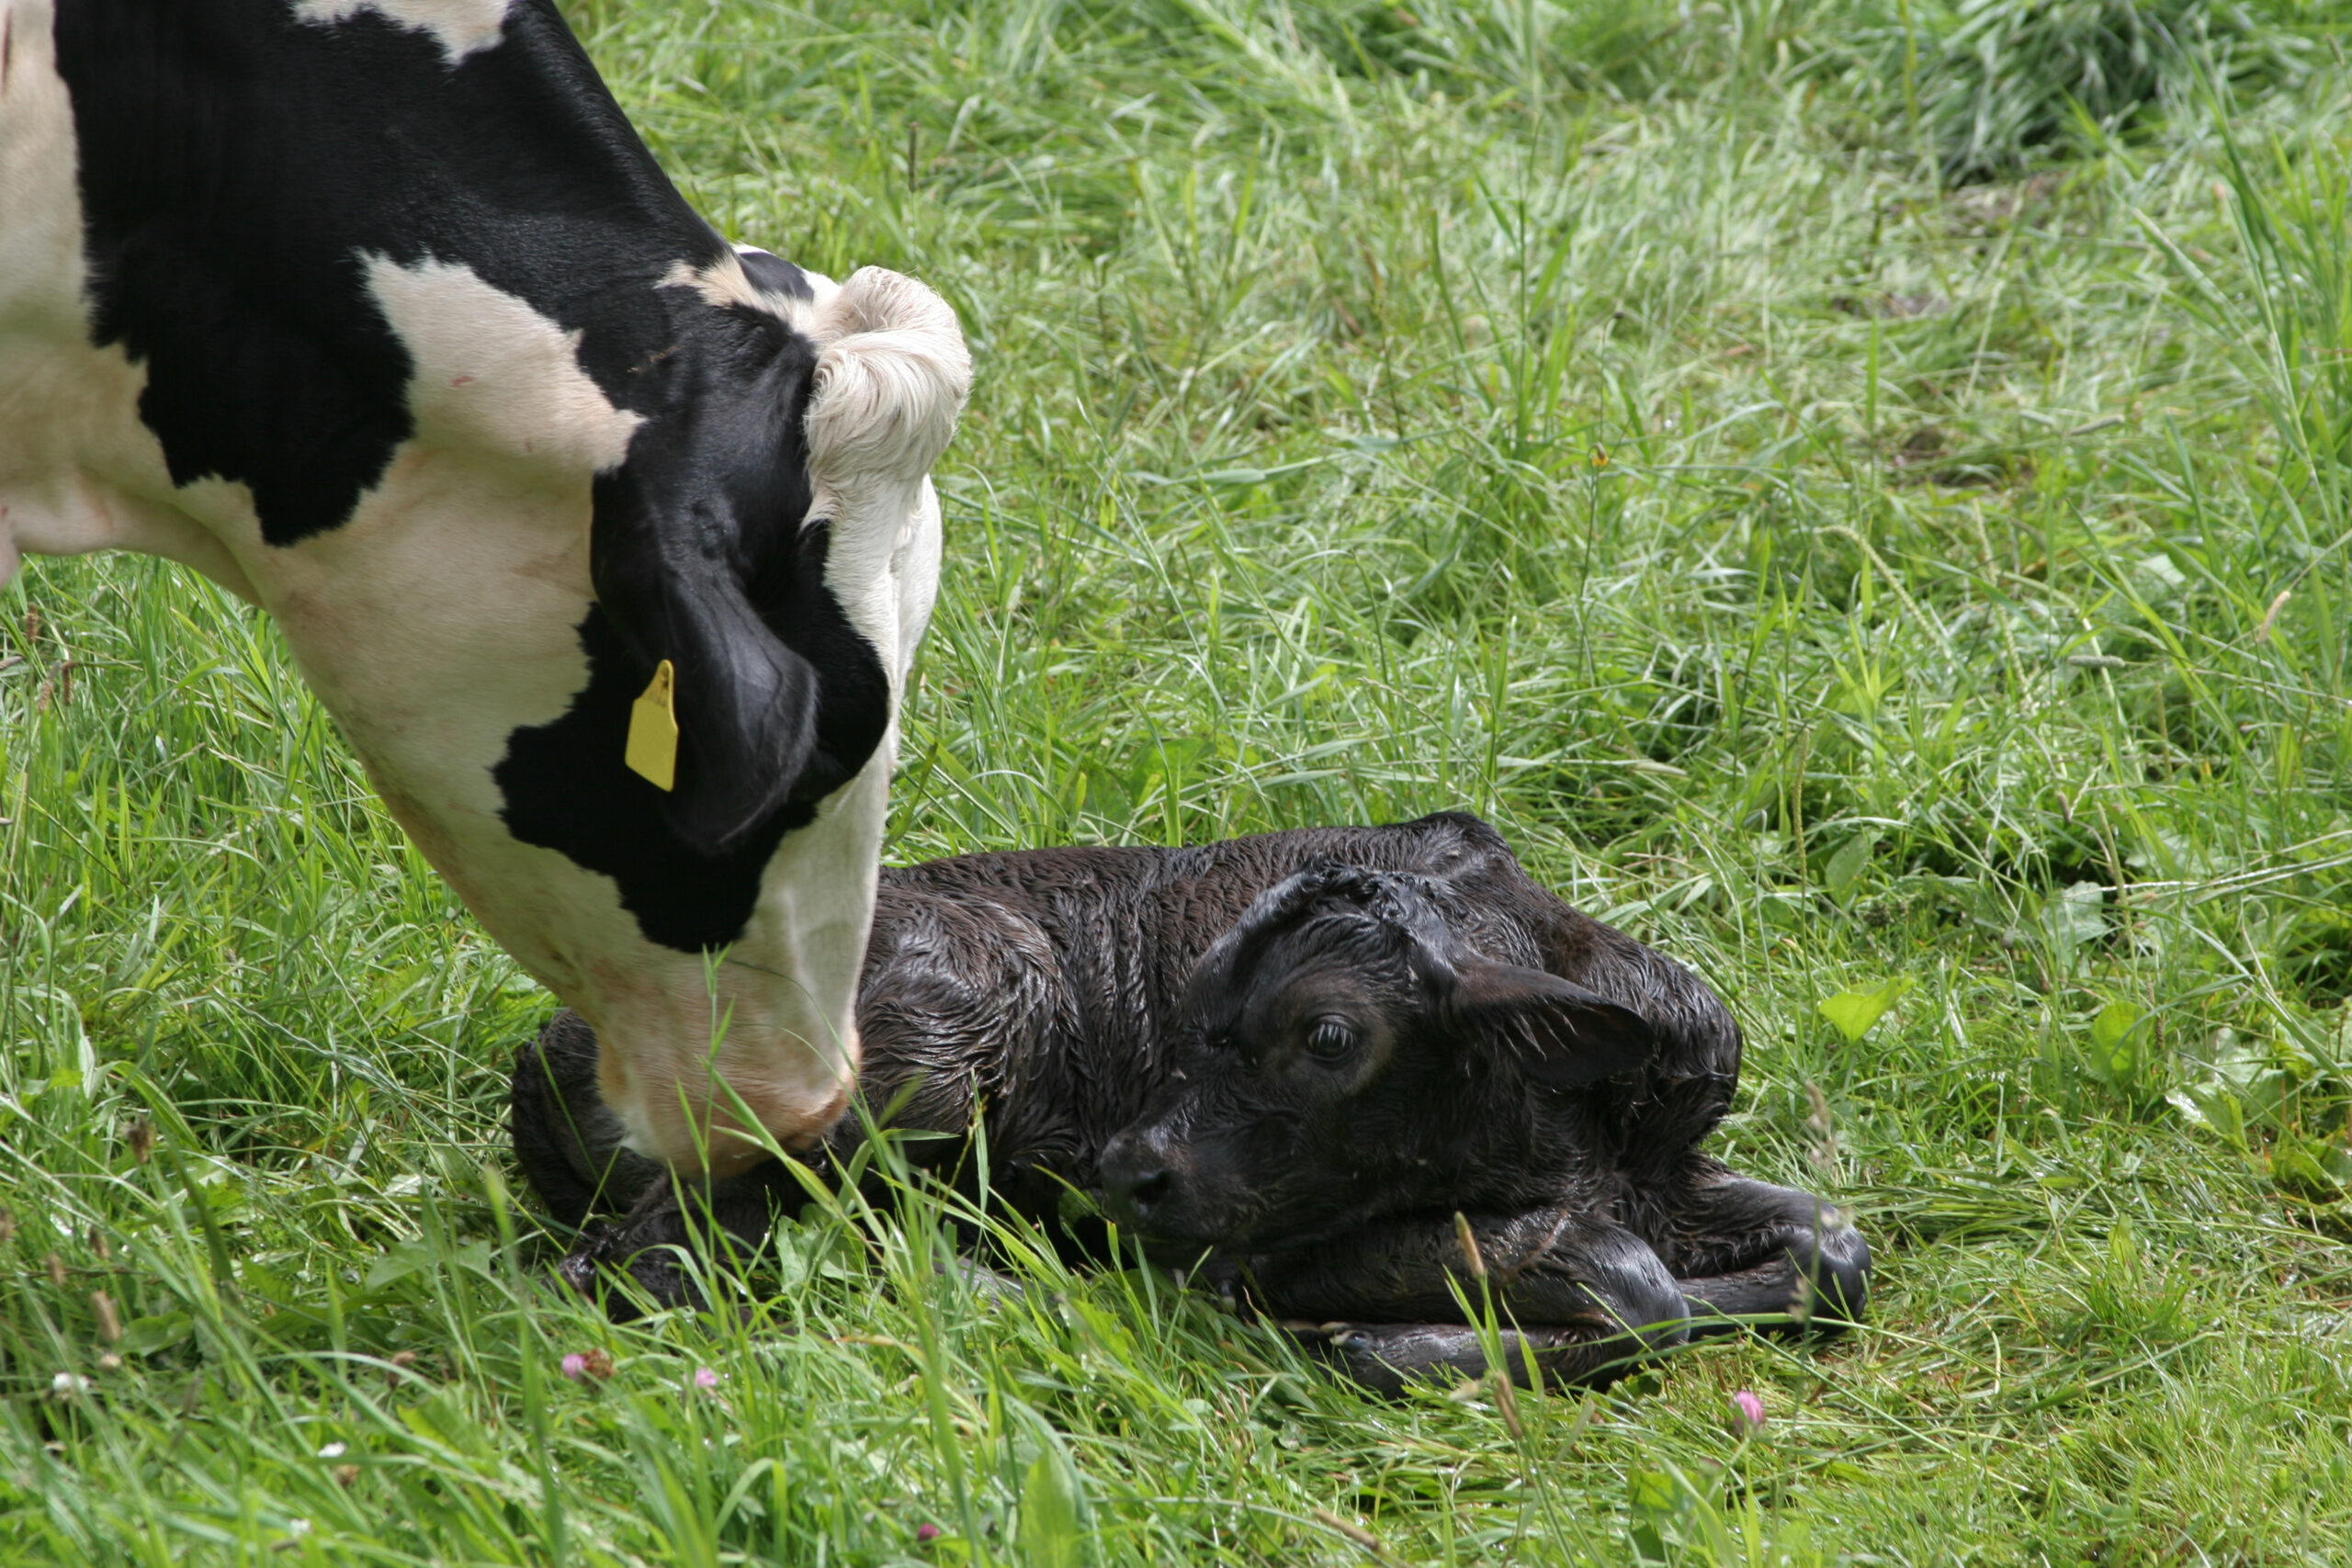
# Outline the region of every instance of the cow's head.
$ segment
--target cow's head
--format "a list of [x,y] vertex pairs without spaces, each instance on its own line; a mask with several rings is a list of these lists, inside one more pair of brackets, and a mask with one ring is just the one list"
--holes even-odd
[[[403,825],[498,940],[592,1023],[603,1045],[603,1091],[637,1149],[688,1172],[729,1173],[762,1156],[750,1124],[795,1147],[814,1141],[836,1116],[855,1067],[853,998],[873,902],[901,684],[933,604],[940,548],[938,506],[926,475],[950,434],[970,372],[953,311],[919,283],[870,268],[839,287],[755,253],[685,268],[650,288],[662,332],[612,333],[631,354],[504,304],[467,269],[378,263],[375,293],[410,353],[414,432],[346,525],[281,553],[263,591]],[[659,782],[628,764],[633,714],[666,662],[676,736],[672,777]],[[502,377],[521,389],[508,455],[481,454],[483,419],[464,394]],[[562,430],[603,432],[605,451],[532,464]],[[498,345],[500,313],[541,342]]]
[[1464,1205],[1525,1168],[1576,1122],[1575,1089],[1638,1066],[1651,1055],[1652,1031],[1637,1013],[1548,973],[1491,960],[1468,948],[1443,908],[1444,889],[1422,877],[1330,864],[1301,873],[1263,894],[1201,960],[1190,986],[1169,1080],[1139,1120],[1112,1138],[1100,1162],[1107,1206],[1114,1218],[1170,1246],[1238,1248],[1313,1241],[1396,1213]]

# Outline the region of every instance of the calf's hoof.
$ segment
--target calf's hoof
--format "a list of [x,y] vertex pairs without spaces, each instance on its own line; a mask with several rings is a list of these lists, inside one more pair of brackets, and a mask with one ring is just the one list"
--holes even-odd
[[671,1245],[638,1246],[620,1224],[598,1220],[585,1226],[574,1249],[555,1266],[556,1276],[575,1292],[596,1303],[614,1323],[632,1322],[649,1312],[682,1307],[700,1309],[707,1305],[706,1298]]
[[632,1320],[647,1309],[706,1308],[708,1301],[688,1259],[705,1260],[711,1268],[729,1267],[750,1259],[763,1247],[783,1204],[798,1189],[780,1164],[772,1161],[741,1176],[713,1183],[683,1187],[666,1175],[658,1178],[624,1217],[587,1224],[571,1251],[556,1265],[556,1274],[572,1290],[598,1303],[615,1322]]
[[[1485,1345],[1475,1329],[1444,1324],[1284,1325],[1287,1331],[1316,1357],[1368,1392],[1394,1398],[1418,1381],[1446,1382],[1485,1375],[1490,1370]],[[1600,1388],[1638,1370],[1643,1362],[1685,1339],[1685,1325],[1676,1321],[1633,1333],[1587,1327],[1505,1327],[1499,1333],[1500,1365],[1515,1386],[1531,1385],[1530,1365],[1546,1382]]]
[[1690,1308],[1695,1333],[1713,1334],[1749,1327],[1777,1333],[1806,1332],[1829,1337],[1863,1320],[1870,1295],[1871,1251],[1859,1230],[1840,1225],[1810,1241],[1809,1258],[1801,1258],[1796,1248],[1758,1266],[1732,1273],[1678,1281]]
[[1859,1230],[1840,1225],[1821,1236],[1814,1262],[1811,1308],[1808,1324],[1818,1332],[1840,1333],[1847,1325],[1861,1322],[1869,1302],[1871,1260],[1869,1246]]

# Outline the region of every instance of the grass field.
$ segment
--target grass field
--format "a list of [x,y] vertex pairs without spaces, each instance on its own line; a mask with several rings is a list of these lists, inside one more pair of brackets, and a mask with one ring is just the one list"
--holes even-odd
[[[501,1123],[507,1054],[550,1008],[401,840],[266,621],[175,568],[132,558],[32,562],[0,606],[0,1560],[11,1563],[2329,1563],[2352,1548],[2352,248],[2344,6],[1786,0],[1249,5],[1245,0],[966,0],[873,4],[574,0],[572,17],[669,169],[725,230],[837,275],[868,261],[920,274],[961,310],[980,375],[944,472],[950,562],[910,716],[891,856],[1095,840],[1159,842],[1462,807],[1491,816],[1553,886],[1706,975],[1749,1031],[1743,1094],[1717,1147],[1753,1174],[1820,1185],[1856,1209],[1881,1265],[1871,1326],[1836,1345],[1710,1344],[1598,1398],[1550,1393],[1369,1403],[1144,1271],[1072,1276],[1031,1260],[1022,1299],[989,1301],[940,1269],[936,1206],[811,1212],[775,1244],[773,1302],[745,1323],[675,1315],[622,1331],[542,1287],[551,1240],[511,1190]],[[1750,1441],[1724,1429],[1738,1389],[1770,1413]],[[567,1381],[560,1358],[602,1348],[612,1378]]]

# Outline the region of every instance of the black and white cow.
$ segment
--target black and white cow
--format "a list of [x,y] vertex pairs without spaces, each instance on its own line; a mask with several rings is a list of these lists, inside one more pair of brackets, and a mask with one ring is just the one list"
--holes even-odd
[[[853,998],[869,924],[901,682],[933,602],[940,513],[928,479],[967,392],[970,367],[953,311],[921,284],[872,267],[839,285],[759,251],[732,249],[684,203],[638,139],[549,0],[0,0],[0,584],[24,554],[130,548],[177,559],[268,609],[401,823],[497,939],[599,1030],[605,1094],[636,1148],[686,1172],[725,1172],[761,1157],[737,1108],[796,1147],[833,1123],[855,1064]],[[631,710],[669,675],[673,732],[653,717],[636,769]]]

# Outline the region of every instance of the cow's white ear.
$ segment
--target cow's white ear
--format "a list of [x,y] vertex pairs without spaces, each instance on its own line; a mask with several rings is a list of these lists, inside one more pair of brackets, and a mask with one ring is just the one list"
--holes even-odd
[[914,279],[882,268],[865,267],[854,274],[821,309],[810,330],[821,344],[806,423],[811,479],[840,492],[871,481],[911,483],[926,476],[944,450],[969,390],[972,366],[955,311],[939,296]]
[[1453,964],[1453,983],[1446,1004],[1454,1016],[1476,1032],[1482,1044],[1540,1085],[1566,1089],[1592,1083],[1640,1066],[1653,1055],[1657,1041],[1650,1024],[1636,1012],[1582,987],[1541,970],[1472,956]]

